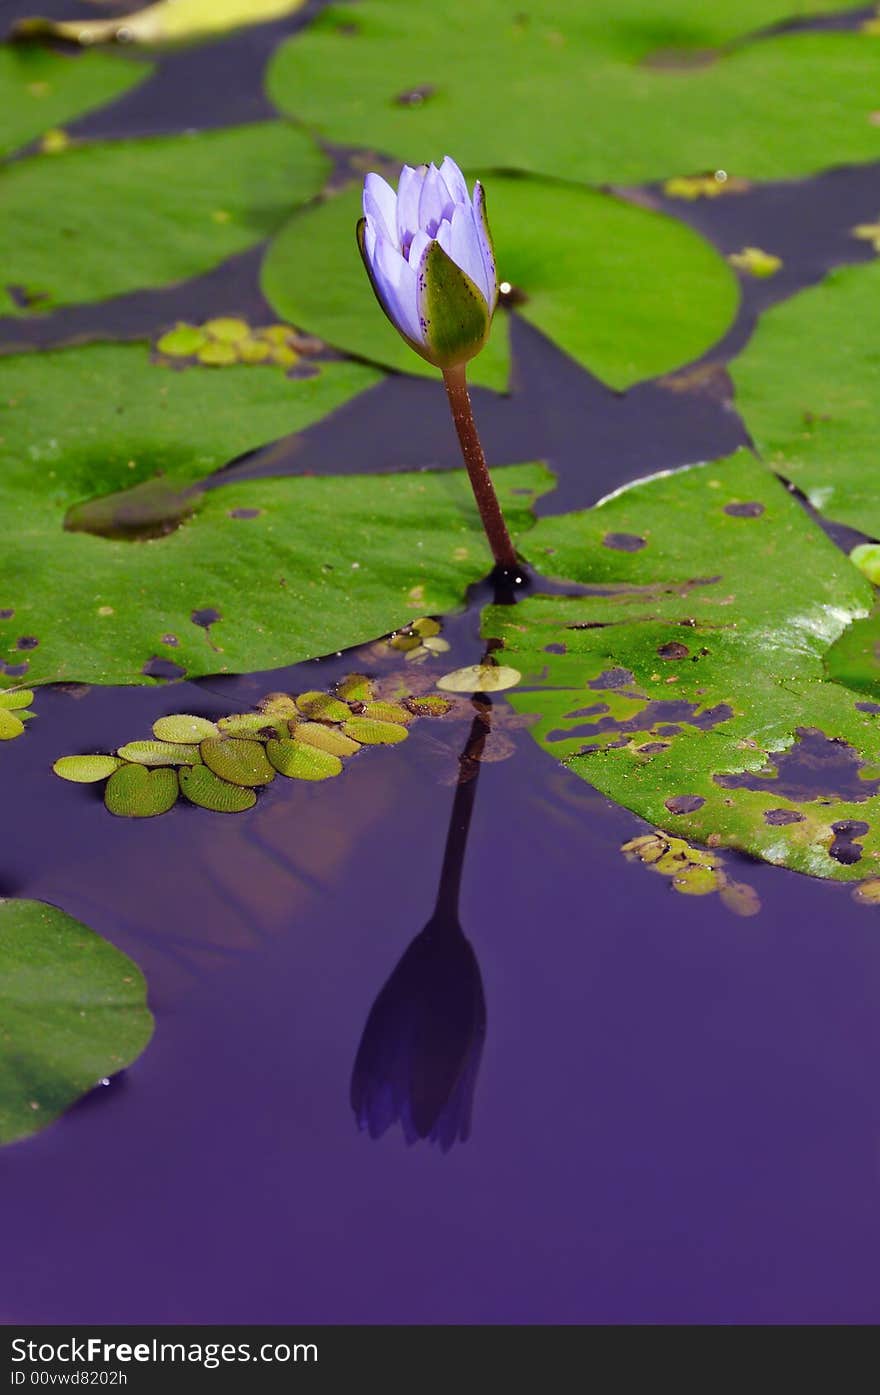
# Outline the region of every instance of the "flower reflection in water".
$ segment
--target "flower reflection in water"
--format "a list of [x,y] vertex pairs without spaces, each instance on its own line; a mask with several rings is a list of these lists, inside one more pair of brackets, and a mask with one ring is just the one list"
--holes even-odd
[[408,1144],[426,1138],[446,1151],[458,1140],[465,1141],[470,1133],[473,1098],[486,1032],[486,1008],[482,980],[476,957],[459,924],[458,905],[462,869],[480,766],[479,761],[488,731],[490,703],[483,698],[474,701],[477,712],[460,762],[461,774],[453,805],[437,901],[431,919],[406,950],[374,1002],[364,1028],[351,1080],[351,1102],[359,1127],[378,1139],[398,1120]]

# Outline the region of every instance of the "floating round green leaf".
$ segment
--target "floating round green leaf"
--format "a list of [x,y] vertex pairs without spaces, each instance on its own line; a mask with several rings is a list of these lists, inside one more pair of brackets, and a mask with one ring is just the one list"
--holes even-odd
[[880,613],[876,612],[866,618],[855,620],[829,649],[825,657],[826,670],[831,679],[855,691],[880,700]]
[[372,683],[366,675],[354,673],[344,677],[336,685],[336,690],[339,697],[348,702],[369,702],[374,696]]
[[198,275],[275,232],[295,205],[319,192],[330,165],[305,132],[278,120],[258,124],[163,137],[74,145],[50,158],[38,156],[9,165],[2,173],[3,218],[0,227],[0,313],[21,314],[24,310],[7,288],[16,284],[40,293],[40,308],[93,301]]
[[263,746],[259,741],[242,738],[221,738],[203,740],[199,749],[204,762],[217,776],[236,785],[254,787],[269,784],[276,773],[269,763]]
[[164,742],[187,744],[197,744],[204,740],[218,735],[218,727],[216,723],[208,719],[187,714],[174,714],[157,719],[153,726],[153,733],[158,740]]
[[207,342],[208,337],[202,328],[182,323],[179,323],[174,329],[163,334],[157,342],[156,347],[162,353],[171,357],[194,357]]
[[105,805],[110,813],[124,817],[150,817],[166,813],[176,802],[178,794],[178,782],[176,770],[166,768],[151,770],[141,765],[125,764],[111,774],[105,789]]
[[337,755],[308,743],[289,739],[271,740],[267,743],[266,752],[272,764],[282,775],[292,778],[313,781],[323,780],[340,774],[342,770],[342,762]]
[[350,708],[343,701],[329,694],[318,691],[311,691],[299,695],[296,699],[296,706],[299,712],[313,721],[337,722],[346,720],[351,714]]
[[153,741],[145,740],[130,742],[118,749],[118,754],[123,760],[147,766],[158,766],[192,764],[200,763],[199,748],[170,741]]
[[88,1090],[132,1063],[146,1047],[154,1026],[146,1002],[146,986],[140,970],[130,959],[78,921],[52,906],[30,900],[0,900],[0,979],[2,983],[3,1017],[0,1033],[0,1143],[5,1144],[38,1132]]
[[[697,233],[671,218],[596,191],[537,178],[519,178],[495,174],[485,179],[499,277],[516,289],[519,313],[602,379],[616,388],[668,371],[698,356],[725,332],[735,314],[739,293],[731,268]],[[350,256],[352,230],[360,208],[360,190],[350,189],[297,215],[272,245],[263,266],[263,288],[277,310],[335,346],[402,371],[436,377],[438,371],[415,354],[389,324],[368,288],[358,259]],[[509,364],[506,315],[498,313],[487,347],[468,366],[473,382],[501,390],[507,387]],[[329,259],[335,270],[330,280],[322,273]]]
[[335,727],[308,721],[295,724],[295,739],[341,757],[353,755],[359,750],[360,744]]
[[453,703],[448,699],[428,694],[430,695],[411,696],[405,699],[407,706],[415,716],[441,717],[447,714],[453,707]]
[[352,717],[342,726],[345,733],[360,743],[368,745],[381,744],[395,744],[405,740],[408,734],[406,727],[393,722],[372,719],[365,717]]
[[880,433],[880,379],[874,317],[880,305],[880,261],[834,270],[823,282],[764,312],[746,349],[731,365],[738,406],[755,444],[770,466],[801,489],[816,509],[828,517],[880,538],[880,492],[877,488],[877,444]]
[[178,774],[180,790],[191,803],[216,812],[233,813],[244,812],[256,804],[256,795],[253,790],[220,778],[204,764],[193,767],[181,768]]
[[148,64],[128,62],[102,53],[74,56],[37,45],[4,45],[0,49],[0,158],[5,157],[50,129],[60,126],[91,109],[111,101],[144,80],[152,70]]
[[61,756],[54,763],[52,768],[55,774],[68,781],[85,784],[98,782],[109,777],[125,763],[117,756],[98,754]]
[[633,184],[717,170],[756,179],[777,179],[880,156],[880,130],[871,117],[877,105],[877,45],[874,36],[837,30],[767,34],[754,42],[729,43],[799,13],[845,8],[848,0],[707,5],[703,0],[558,0],[550,6],[519,7],[508,0],[482,0],[457,9],[453,23],[447,8],[398,0],[359,0],[358,4],[329,6],[309,28],[279,48],[269,69],[268,88],[274,103],[333,144],[371,148],[412,164],[452,152],[463,167],[526,170],[577,182]]
[[217,724],[219,731],[228,736],[240,736],[248,738],[267,737],[277,734],[279,725],[262,713],[245,713],[219,718]]
[[[585,594],[528,597],[514,607],[494,607],[484,615],[483,635],[504,641],[501,656],[519,667],[524,681],[506,700],[534,721],[529,730],[542,747],[603,793],[662,829],[710,846],[729,846],[821,878],[856,879],[875,872],[880,858],[880,721],[864,693],[829,678],[830,658],[875,602],[873,589],[776,478],[746,449],[728,460],[641,480],[582,513],[548,517],[536,526],[526,553],[535,569],[584,584]],[[620,550],[607,541],[621,533],[647,540],[637,551]]]

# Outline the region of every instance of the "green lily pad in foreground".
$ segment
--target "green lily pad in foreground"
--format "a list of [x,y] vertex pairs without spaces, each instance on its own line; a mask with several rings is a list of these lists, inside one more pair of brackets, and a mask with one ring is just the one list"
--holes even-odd
[[150,65],[128,61],[102,53],[74,55],[33,45],[5,45],[0,48],[0,157],[6,156],[43,134],[98,106],[113,100],[146,78],[152,70]]
[[880,364],[876,328],[880,314],[880,261],[834,270],[822,283],[765,312],[743,354],[730,366],[736,389],[736,402],[756,445],[770,466],[799,487],[821,513],[880,539],[880,491],[878,487],[878,441],[880,437]]
[[[491,559],[464,471],[346,477],[261,479],[185,494],[191,486],[237,455],[316,420],[378,379],[372,370],[350,363],[325,363],[316,377],[294,381],[263,366],[174,370],[153,362],[145,345],[88,347],[4,360],[0,421],[0,661],[0,686],[63,679],[112,683],[150,682],[158,658],[193,676],[277,667],[370,640],[419,616],[455,609],[470,584],[491,569]],[[153,482],[187,503],[184,514],[170,507],[168,533],[157,537],[154,516],[147,538],[109,536],[103,509],[83,510],[87,501]],[[494,472],[511,528],[520,535],[531,525],[531,501],[552,484],[550,474],[538,465],[520,465]],[[80,531],[90,513],[101,533]]]
[[259,242],[280,227],[294,207],[318,193],[329,171],[330,163],[303,132],[279,120],[251,125],[172,136],[75,145],[55,155],[37,155],[0,169],[0,266],[0,313],[21,314],[21,304],[5,288],[17,285],[43,310],[66,304],[94,301],[195,276]]
[[78,921],[54,907],[31,900],[0,900],[0,1137],[3,1145],[39,1131],[96,1084],[131,1064],[147,1047],[154,1022],[146,1004],[146,986],[141,972],[130,959]]
[[611,798],[658,826],[689,840],[736,848],[813,875],[842,879],[866,877],[880,868],[880,717],[865,695],[830,679],[824,665],[833,644],[873,605],[873,589],[768,470],[744,450],[728,460],[641,481],[583,513],[541,520],[528,538],[528,556],[542,570],[596,587],[594,594],[573,597],[537,596],[515,606],[487,610],[483,633],[504,640],[498,659],[519,669],[524,679],[508,698],[516,710],[539,718],[531,730],[541,746]]
[[[565,351],[614,388],[620,389],[693,360],[724,334],[737,310],[738,292],[735,277],[726,262],[698,234],[675,220],[599,192],[542,179],[492,175],[484,180],[500,279],[513,286],[518,313],[559,344]],[[367,285],[360,259],[352,254],[355,225],[361,209],[360,188],[351,188],[296,215],[271,245],[263,265],[263,290],[279,314],[337,347],[403,372],[437,377],[439,372],[413,352],[388,322]],[[506,315],[498,313],[486,348],[468,365],[471,381],[499,390],[506,390],[510,365]]]

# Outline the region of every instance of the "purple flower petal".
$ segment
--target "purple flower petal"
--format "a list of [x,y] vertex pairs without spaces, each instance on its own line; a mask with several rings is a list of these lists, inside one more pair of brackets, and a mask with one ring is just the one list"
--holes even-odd
[[418,212],[418,227],[430,236],[435,237],[439,226],[444,217],[451,217],[452,207],[447,188],[435,165],[431,165],[424,179],[420,196]]
[[368,173],[365,179],[363,194],[363,211],[366,216],[373,219],[387,238],[394,246],[399,246],[397,224],[397,196],[385,179],[374,173]]
[[427,168],[423,165],[417,169],[404,165],[399,178],[397,198],[397,221],[398,245],[404,252],[408,251],[409,244],[419,227],[419,202]]
[[486,212],[485,195],[481,183],[477,181],[474,188],[473,199],[474,218],[486,274],[486,284],[489,292],[488,301],[490,313],[494,312],[498,297],[497,268],[493,245]]
[[394,245],[379,233],[376,237],[372,254],[368,242],[371,225],[368,221],[365,237],[365,250],[373,268],[375,287],[388,316],[405,336],[417,343],[423,342],[417,306],[417,285],[415,273]]
[[439,168],[439,172],[443,179],[454,203],[469,204],[470,201],[466,182],[462,173],[456,162],[446,155]]
[[454,212],[451,224],[443,224],[437,239],[450,257],[468,276],[481,292],[488,306],[491,292],[487,277],[480,239],[470,206],[463,208],[459,207]]

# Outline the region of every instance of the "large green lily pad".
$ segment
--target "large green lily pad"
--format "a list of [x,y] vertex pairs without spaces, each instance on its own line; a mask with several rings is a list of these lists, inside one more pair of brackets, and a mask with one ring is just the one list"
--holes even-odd
[[[314,420],[377,379],[372,371],[356,364],[326,363],[314,379],[287,380],[279,369],[262,365],[176,371],[152,362],[147,347],[137,345],[92,347],[5,360],[0,425],[0,657],[13,672],[0,675],[0,684],[21,683],[24,663],[29,684],[60,678],[113,683],[150,681],[156,656],[194,675],[275,667],[365,641],[426,613],[448,611],[461,602],[466,588],[492,565],[464,472],[429,472],[378,477],[263,479],[185,495],[187,510],[171,510],[169,533],[144,540],[107,536],[103,510],[82,510],[83,501],[157,480],[173,500],[228,459]],[[512,529],[521,533],[530,525],[533,494],[548,488],[551,476],[541,467],[526,464],[495,473]],[[91,512],[102,533],[64,530],[73,508],[78,525]]]
[[0,174],[0,197],[4,214],[0,227],[0,312],[22,313],[19,301],[5,287],[17,285],[44,310],[63,304],[93,301],[137,289],[159,286],[199,274],[270,235],[282,224],[292,208],[317,193],[330,169],[328,160],[303,133],[284,122],[271,122],[176,136],[73,146],[53,156],[41,155],[7,166]]
[[878,440],[880,436],[880,358],[876,330],[880,304],[880,263],[871,263],[833,271],[823,283],[768,311],[759,322],[753,339],[731,368],[736,390],[736,403],[760,452],[773,468],[796,484],[808,497],[814,506],[829,517],[880,538],[880,492],[878,488]]
[[0,900],[0,1143],[5,1144],[39,1131],[96,1084],[131,1064],[145,1048],[152,1033],[153,1021],[146,1004],[146,986],[140,970],[130,959],[84,925],[53,906],[30,900]]
[[[734,274],[708,243],[681,223],[606,195],[548,180],[497,176],[486,179],[488,208],[501,280],[511,282],[521,303],[518,312],[611,386],[620,389],[694,359],[724,333],[735,313],[738,295]],[[263,289],[280,314],[342,349],[402,371],[436,377],[438,372],[412,351],[386,319],[375,300],[355,249],[355,225],[360,213],[360,189],[352,188],[294,217],[272,245],[263,264]],[[469,366],[469,376],[477,383],[503,390],[507,385],[509,358],[506,316],[497,313],[488,345]]]
[[150,66],[96,53],[77,56],[30,45],[0,45],[0,157],[6,156],[52,128],[56,128],[88,110],[113,100],[144,79],[151,71]]
[[498,659],[522,671],[522,685],[507,696],[517,710],[539,718],[532,732],[543,748],[606,794],[659,827],[693,840],[742,849],[769,861],[823,877],[852,878],[877,873],[880,856],[880,729],[877,708],[863,693],[829,680],[824,663],[832,644],[873,605],[873,589],[770,472],[744,450],[728,460],[644,480],[583,513],[543,519],[527,539],[527,553],[538,568],[595,588],[588,596],[536,596],[514,607],[488,610],[483,633],[504,639]]
[[806,174],[833,164],[880,157],[880,128],[870,120],[877,103],[878,38],[867,33],[787,33],[708,54],[705,50],[800,11],[830,10],[832,4],[706,4],[704,0],[599,0],[562,0],[532,8],[500,0],[477,0],[456,11],[454,23],[441,5],[414,6],[405,0],[361,0],[325,10],[308,31],[287,41],[269,69],[269,92],[280,108],[302,119],[331,141],[370,147],[412,163],[450,153],[465,167],[519,169],[592,182],[640,182],[722,168],[739,176],[766,179]]

